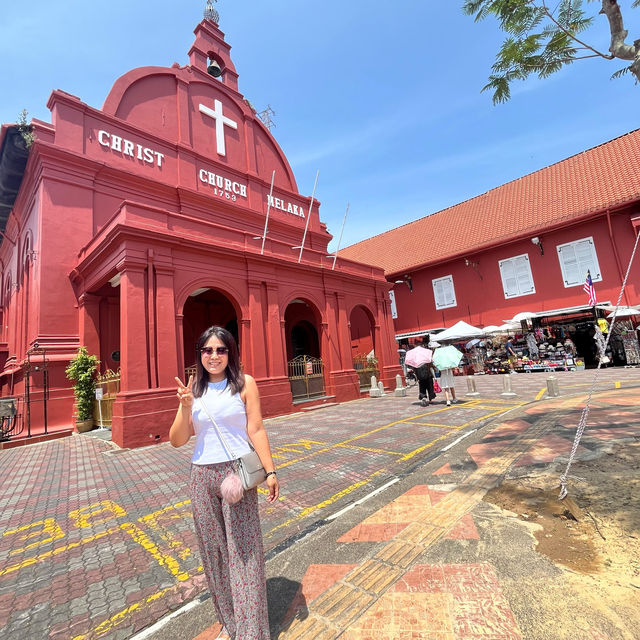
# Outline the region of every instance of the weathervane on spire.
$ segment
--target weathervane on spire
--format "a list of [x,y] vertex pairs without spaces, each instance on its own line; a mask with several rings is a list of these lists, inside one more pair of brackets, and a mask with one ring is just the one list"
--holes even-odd
[[[219,24],[219,14],[217,10],[213,7],[212,0],[207,0],[207,5],[204,11],[204,19],[210,20],[216,24]],[[217,0],[213,0],[213,2],[217,2]]]

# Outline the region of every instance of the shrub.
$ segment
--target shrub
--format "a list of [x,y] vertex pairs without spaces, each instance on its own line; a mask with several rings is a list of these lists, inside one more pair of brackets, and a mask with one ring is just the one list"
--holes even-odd
[[95,376],[99,363],[97,356],[89,354],[85,346],[81,346],[76,355],[71,361],[65,371],[68,379],[74,381],[74,394],[76,402],[77,414],[78,421],[83,421],[92,418],[93,412],[93,401],[95,397]]

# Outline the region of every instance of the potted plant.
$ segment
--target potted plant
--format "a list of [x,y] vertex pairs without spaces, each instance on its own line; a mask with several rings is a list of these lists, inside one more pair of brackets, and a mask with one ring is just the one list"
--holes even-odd
[[95,396],[95,387],[96,389],[95,376],[99,362],[97,356],[89,354],[85,346],[81,346],[76,355],[71,361],[65,371],[68,379],[74,381],[74,394],[76,402],[76,428],[78,432],[83,432],[90,431],[93,427],[93,403]]

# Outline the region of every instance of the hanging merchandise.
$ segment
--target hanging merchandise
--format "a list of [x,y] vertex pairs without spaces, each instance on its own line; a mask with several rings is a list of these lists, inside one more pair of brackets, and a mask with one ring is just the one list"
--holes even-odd
[[528,350],[529,352],[529,357],[534,360],[537,360],[539,355],[539,351],[537,343],[535,337],[532,333],[528,333],[526,337]]
[[605,339],[603,334],[599,326],[595,326],[595,332],[593,338],[596,343],[597,351],[597,357],[602,364],[607,364],[610,360],[606,354],[605,347]]
[[608,333],[609,329],[609,325],[606,319],[604,318],[597,318],[597,323],[602,333],[604,334]]

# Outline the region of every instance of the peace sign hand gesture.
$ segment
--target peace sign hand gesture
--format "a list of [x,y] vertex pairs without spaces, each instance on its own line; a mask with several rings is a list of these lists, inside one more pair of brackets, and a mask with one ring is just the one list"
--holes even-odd
[[191,408],[193,401],[192,384],[193,386],[193,377],[191,374],[188,381],[186,387],[178,377],[174,377],[178,385],[177,392],[177,396],[179,400],[182,407],[187,408]]

